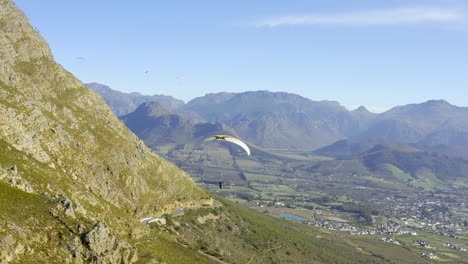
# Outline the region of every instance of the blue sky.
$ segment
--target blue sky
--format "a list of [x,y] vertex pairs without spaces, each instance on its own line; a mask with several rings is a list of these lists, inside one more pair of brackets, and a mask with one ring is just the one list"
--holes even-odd
[[431,99],[444,99],[455,105],[468,106],[468,2],[464,0],[316,0],[300,1],[292,0],[224,1],[214,0],[192,1],[188,0],[160,1],[112,1],[14,0],[25,12],[32,23],[48,41],[58,62],[84,82],[98,82],[124,92],[137,91],[144,94],[167,94],[186,101],[205,94],[224,91],[235,92],[255,90],[285,91],[299,94],[313,100],[334,100],[351,109],[363,105],[377,112],[399,105],[422,102]]

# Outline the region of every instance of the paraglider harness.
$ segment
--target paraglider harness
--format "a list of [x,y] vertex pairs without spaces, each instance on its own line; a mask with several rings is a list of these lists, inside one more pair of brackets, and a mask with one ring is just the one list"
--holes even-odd
[[223,189],[224,181],[218,181],[219,187],[221,189]]

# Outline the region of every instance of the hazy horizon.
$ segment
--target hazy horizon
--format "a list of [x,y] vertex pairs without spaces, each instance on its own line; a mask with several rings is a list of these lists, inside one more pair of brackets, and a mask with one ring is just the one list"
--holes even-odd
[[135,91],[145,94],[167,94],[186,101],[205,94],[219,91],[234,92],[257,90],[284,91],[299,94],[312,100],[325,100],[336,101],[350,109],[363,105],[373,112],[382,112],[395,106],[422,102],[433,99],[443,99],[455,105],[467,106],[468,96],[465,91],[468,84],[468,75],[464,72],[468,65],[468,53],[464,51],[468,43],[468,4],[460,0],[444,1],[440,0],[374,1],[355,0],[351,1],[328,1],[324,3],[305,1],[286,2],[280,1],[240,1],[225,3],[210,1],[201,3],[181,2],[141,1],[132,4],[107,1],[94,1],[66,2],[55,0],[37,2],[13,0],[23,9],[33,25],[50,44],[55,57],[64,67],[84,82],[99,82],[123,92]]
[[[382,113],[391,109],[395,107],[401,106],[403,105],[395,105],[385,109],[381,108],[373,108],[365,105],[347,106],[336,100],[318,99],[309,98],[299,93],[293,93],[291,94],[296,94],[303,97],[313,101],[333,101],[337,102],[348,110],[351,111],[355,110],[360,107],[363,106],[369,111],[373,113]],[[136,93],[144,96],[148,96],[161,95],[170,96],[176,99],[181,100],[185,103],[187,103],[194,99],[205,96],[209,94],[214,94],[226,92],[227,91],[218,91],[212,92],[196,97],[192,98],[188,100],[184,100],[173,95],[169,94],[157,94],[159,93],[151,94],[146,94],[139,91],[120,91],[113,88],[106,84],[95,82],[91,82],[86,84],[96,83],[97,84],[106,86],[113,90],[129,94]],[[286,91],[280,91],[258,90],[248,90],[244,91],[233,92],[236,93],[253,92],[260,91],[277,92],[281,92],[290,93]],[[424,101],[407,103],[410,104],[419,104],[434,100],[442,100],[446,101],[447,100],[442,99],[435,98]],[[455,106],[460,107],[465,107],[463,106],[459,106],[447,101],[448,103]]]

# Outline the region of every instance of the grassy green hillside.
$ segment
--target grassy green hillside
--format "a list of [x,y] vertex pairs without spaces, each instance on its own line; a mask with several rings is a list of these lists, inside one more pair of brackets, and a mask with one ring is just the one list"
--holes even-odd
[[298,222],[276,218],[264,213],[258,212],[216,196],[225,205],[220,207],[186,211],[184,216],[172,218],[171,223],[164,227],[153,225],[153,229],[174,234],[185,244],[190,248],[204,252],[228,263],[391,263],[391,259],[396,260],[400,263],[428,263],[414,252],[409,252],[403,248],[394,247],[379,241],[375,237],[371,239],[358,239],[349,235],[325,230],[305,225]]

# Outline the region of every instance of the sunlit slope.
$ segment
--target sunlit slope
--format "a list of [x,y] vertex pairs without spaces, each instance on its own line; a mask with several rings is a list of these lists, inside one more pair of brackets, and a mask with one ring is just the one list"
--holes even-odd
[[224,203],[224,207],[207,208],[200,210],[186,211],[184,216],[172,219],[171,223],[163,229],[153,226],[157,230],[166,230],[180,237],[181,241],[191,248],[199,250],[216,257],[228,263],[381,263],[430,263],[415,252],[381,242],[378,237],[368,238],[359,238],[344,233],[315,228],[295,221],[276,218],[253,210],[218,197],[216,197]]
[[2,55],[0,59],[2,65],[0,78],[1,92],[0,102],[1,138],[15,148],[28,154],[36,160],[60,172],[74,184],[84,184],[90,190],[116,206],[122,207],[134,212],[136,216],[145,215],[160,211],[174,200],[189,201],[200,198],[201,193],[191,182],[189,177],[173,165],[156,156],[113,115],[103,100],[55,62],[46,43],[31,27],[22,13],[10,1],[2,1],[2,23],[3,32],[0,45]]
[[137,221],[141,218],[171,212],[176,208],[210,202],[205,193],[194,184],[189,176],[172,164],[154,154],[114,116],[100,96],[85,86],[55,61],[45,40],[33,29],[25,15],[10,0],[0,0],[0,208],[0,260],[23,263],[61,263],[74,261],[78,263],[132,263],[138,259],[137,249],[131,242],[149,236],[150,232]]

